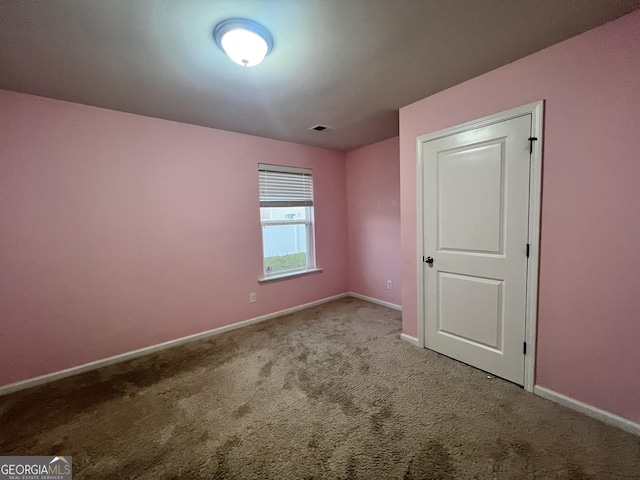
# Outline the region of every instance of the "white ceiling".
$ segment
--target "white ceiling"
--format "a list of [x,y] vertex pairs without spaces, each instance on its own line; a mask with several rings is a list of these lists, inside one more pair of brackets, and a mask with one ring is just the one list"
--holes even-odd
[[[0,88],[171,120],[346,151],[397,135],[399,108],[618,17],[640,7],[640,0],[136,0],[0,0]],[[258,21],[270,30],[276,43],[271,54],[258,67],[244,68],[232,63],[216,45],[211,34],[217,22],[230,17],[244,17]],[[307,129],[319,123],[335,126],[335,131],[314,132]]]

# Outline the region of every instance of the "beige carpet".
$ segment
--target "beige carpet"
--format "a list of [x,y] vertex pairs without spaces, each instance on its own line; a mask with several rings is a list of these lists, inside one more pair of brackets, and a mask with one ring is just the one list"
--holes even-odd
[[75,479],[463,479],[640,479],[640,439],[523,391],[519,387],[432,352],[399,341],[400,312],[349,298],[139,359],[0,398],[0,455],[73,455]]

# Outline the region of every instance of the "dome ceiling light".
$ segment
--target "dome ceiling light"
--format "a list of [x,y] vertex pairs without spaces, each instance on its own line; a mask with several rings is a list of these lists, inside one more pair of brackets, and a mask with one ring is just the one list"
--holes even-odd
[[240,65],[248,67],[258,65],[273,48],[273,39],[268,30],[259,24],[250,20],[234,18],[225,20],[221,22],[215,27],[213,35],[218,46],[224,50],[231,60]]

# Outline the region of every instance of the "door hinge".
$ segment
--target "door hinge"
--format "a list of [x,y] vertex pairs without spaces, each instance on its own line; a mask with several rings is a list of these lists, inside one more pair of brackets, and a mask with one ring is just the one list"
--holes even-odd
[[530,143],[530,154],[532,154],[533,150],[533,142],[538,140],[538,138],[536,137],[529,137],[528,140]]
[[526,246],[526,257],[529,257],[530,255],[530,244],[527,243]]
[[523,354],[526,355],[527,351],[527,343],[525,342],[523,342]]

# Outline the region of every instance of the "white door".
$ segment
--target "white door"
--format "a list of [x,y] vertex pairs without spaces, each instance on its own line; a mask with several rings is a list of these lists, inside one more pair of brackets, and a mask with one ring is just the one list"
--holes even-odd
[[527,259],[529,196],[531,114],[423,143],[423,253],[427,262],[423,263],[425,342],[426,347],[521,385],[524,380],[524,353],[527,274]]

